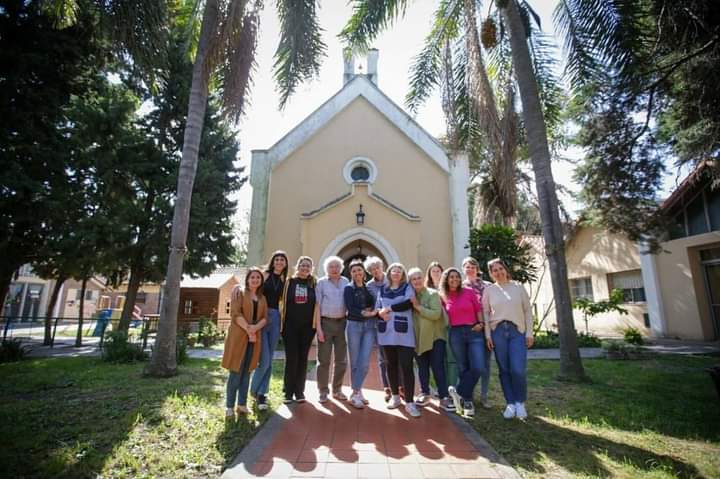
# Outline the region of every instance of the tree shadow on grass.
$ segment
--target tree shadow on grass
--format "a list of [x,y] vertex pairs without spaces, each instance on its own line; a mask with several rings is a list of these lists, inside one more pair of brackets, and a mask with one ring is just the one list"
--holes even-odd
[[177,376],[165,379],[142,378],[143,364],[115,365],[88,358],[58,358],[35,360],[0,369],[4,380],[0,395],[0,477],[96,477],[108,468],[115,474],[131,477],[141,475],[188,477],[216,475],[220,468],[216,456],[204,461],[202,455],[207,453],[208,439],[203,436],[217,434],[222,425],[221,397],[225,378],[216,361],[192,360],[180,368]]
[[543,464],[543,456],[547,456],[555,464],[576,475],[608,477],[613,475],[613,471],[609,470],[601,460],[602,455],[619,464],[623,464],[644,472],[662,471],[669,472],[675,477],[684,478],[703,478],[698,469],[693,465],[664,454],[658,454],[646,449],[606,439],[595,435],[587,434],[553,424],[540,417],[531,417],[524,423],[517,421],[507,422],[507,435],[517,438],[522,437],[522,441],[508,441],[502,444],[493,444],[512,466],[541,474],[549,474],[557,471],[548,471]]
[[[717,400],[713,384],[705,369],[714,359],[705,357],[677,357],[660,356],[646,360],[636,361],[585,360],[583,364],[592,379],[591,383],[574,384],[555,381],[557,362],[532,361],[529,370],[529,404],[531,411],[547,410],[555,417],[580,418],[595,425],[606,426],[625,431],[640,432],[650,430],[662,435],[690,440],[720,441],[720,430],[716,425],[720,423],[720,408],[715,407]],[[499,390],[496,397],[500,400]]]
[[[275,360],[272,366],[272,377],[269,394],[267,396],[270,408],[263,411],[258,410],[254,400],[248,394],[248,406],[251,410],[250,414],[238,416],[224,421],[222,431],[216,436],[215,447],[221,456],[220,470],[224,470],[234,464],[238,456],[267,422],[276,415],[275,411],[281,404],[282,375],[284,362]],[[227,373],[223,370],[223,378],[227,379]],[[224,388],[222,397],[225,398]]]

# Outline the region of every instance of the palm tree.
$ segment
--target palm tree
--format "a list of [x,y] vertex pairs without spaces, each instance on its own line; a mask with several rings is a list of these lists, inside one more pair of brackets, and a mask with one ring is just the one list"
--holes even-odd
[[[192,81],[174,211],[169,258],[157,338],[147,373],[154,376],[166,377],[176,374],[176,339],[179,298],[193,186],[198,162],[198,153],[211,78],[215,77],[222,96],[225,113],[236,122],[241,117],[251,82],[251,75],[254,64],[259,15],[263,5],[262,0],[205,0],[192,77]],[[299,83],[317,74],[326,48],[321,39],[315,0],[278,0],[277,7],[281,25],[281,38],[275,54],[274,75],[280,91],[280,107],[284,105]]]
[[[523,107],[523,116],[534,174],[546,248],[555,298],[561,345],[560,378],[572,380],[582,380],[585,376],[578,348],[570,298],[564,249],[563,230],[559,214],[559,206],[551,170],[551,161],[547,131],[539,87],[540,78],[535,75],[544,66],[531,53],[528,43],[530,35],[530,18],[536,16],[525,0],[520,8],[515,0],[495,0],[510,33],[509,37],[513,72],[517,81]],[[486,140],[491,145],[502,145],[502,136],[496,107],[492,108],[495,103],[482,63],[476,27],[477,17],[474,0],[463,0],[462,13],[466,28],[466,43],[471,67],[467,69],[467,74],[473,76],[469,80],[469,95],[480,120],[481,129],[487,136]],[[349,45],[357,49],[364,49],[375,36],[404,13],[409,0],[354,0],[354,13],[341,35]],[[457,0],[441,0],[439,11],[458,12]],[[502,173],[498,168],[492,174]],[[442,25],[452,25],[447,21]]]
[[571,299],[568,283],[562,223],[560,219],[556,188],[551,169],[551,159],[546,126],[537,83],[527,42],[527,31],[520,16],[520,11],[515,0],[509,0],[505,7],[501,9],[509,29],[513,62],[523,107],[523,114],[539,203],[545,249],[548,259],[560,339],[560,377],[573,380],[582,380],[585,376],[578,348]]

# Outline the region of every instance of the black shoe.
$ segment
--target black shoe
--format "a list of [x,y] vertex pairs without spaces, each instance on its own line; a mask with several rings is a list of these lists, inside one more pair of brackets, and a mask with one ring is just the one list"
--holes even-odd
[[267,400],[265,395],[259,394],[256,399],[256,403],[258,410],[267,410],[268,408]]
[[299,403],[303,403],[306,402],[306,399],[304,394],[302,393],[298,394],[295,394],[295,401]]

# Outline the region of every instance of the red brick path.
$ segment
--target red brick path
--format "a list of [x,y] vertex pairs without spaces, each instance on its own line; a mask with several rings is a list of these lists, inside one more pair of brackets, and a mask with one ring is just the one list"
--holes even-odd
[[[515,476],[512,469],[496,462],[499,458],[492,452],[475,446],[461,430],[436,404],[421,409],[422,418],[413,418],[407,414],[402,406],[395,410],[387,410],[378,374],[377,363],[373,355],[364,393],[370,404],[361,410],[353,408],[349,403],[333,400],[321,405],[317,400],[317,388],[315,381],[308,381],[306,392],[308,402],[280,408],[279,412],[285,419],[252,464],[237,464],[226,471],[223,477],[267,477],[280,478],[309,477],[353,479],[360,478],[494,478]],[[349,395],[351,391],[348,386],[344,392]]]

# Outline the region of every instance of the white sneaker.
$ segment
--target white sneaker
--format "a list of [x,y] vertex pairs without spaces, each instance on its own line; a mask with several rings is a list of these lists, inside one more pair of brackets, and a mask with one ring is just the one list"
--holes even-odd
[[369,400],[365,398],[361,390],[358,394],[359,397],[363,403],[363,404],[367,405],[369,404]]
[[472,401],[464,401],[463,408],[463,414],[467,417],[474,417],[475,413],[475,409],[474,404]]
[[449,395],[453,402],[455,406],[456,411],[462,414],[463,408],[463,400],[461,396],[457,392],[454,386],[449,386],[448,391]]
[[524,403],[518,402],[519,403],[515,403],[516,417],[520,419],[526,419],[528,415]]
[[352,394],[350,398],[350,402],[352,406],[358,409],[362,409],[364,408],[364,404],[359,394]]
[[230,419],[233,418],[234,420],[235,412],[233,408],[232,408],[226,408],[225,417],[226,419]]
[[401,404],[400,396],[398,395],[392,395],[390,400],[387,405],[388,410],[389,409],[394,409],[398,408]]
[[515,405],[511,404],[508,404],[505,409],[503,413],[503,417],[506,419],[512,419],[516,414],[516,410]]
[[421,414],[417,406],[414,402],[410,402],[405,404],[405,409],[408,414],[415,418],[417,418],[421,417]]
[[424,393],[419,396],[417,400],[415,401],[418,406],[422,406],[423,407],[428,405],[431,401],[431,396],[428,394],[424,394]]

